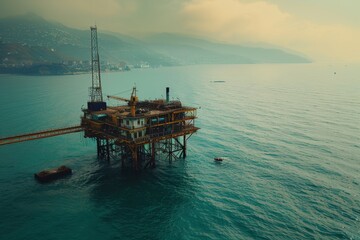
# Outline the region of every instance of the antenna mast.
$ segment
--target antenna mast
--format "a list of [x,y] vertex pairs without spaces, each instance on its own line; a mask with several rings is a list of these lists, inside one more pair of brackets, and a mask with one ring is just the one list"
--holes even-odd
[[91,50],[92,70],[92,85],[90,88],[90,102],[103,102],[102,91],[101,84],[100,65],[98,49],[97,28],[95,24],[95,27],[90,27],[91,31]]

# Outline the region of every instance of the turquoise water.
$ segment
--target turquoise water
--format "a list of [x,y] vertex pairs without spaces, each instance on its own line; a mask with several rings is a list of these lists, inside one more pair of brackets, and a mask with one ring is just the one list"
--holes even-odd
[[[199,107],[196,124],[202,129],[188,141],[188,158],[170,163],[161,160],[156,169],[149,169],[137,174],[128,170],[121,170],[119,161],[104,162],[97,160],[95,143],[82,137],[79,133],[0,147],[0,239],[252,239],[360,239],[360,72],[356,66],[307,65],[215,65],[138,70],[122,73],[106,73],[102,74],[104,94],[113,94],[129,90],[135,82],[141,99],[160,98],[165,97],[165,87],[169,86],[171,97],[178,98],[188,105]],[[87,101],[90,75],[36,77],[0,75],[1,136],[79,124],[81,108]],[[70,166],[75,171],[71,177],[48,184],[38,184],[33,178],[33,173],[63,164]],[[219,164],[213,161],[214,156],[223,156],[226,160]],[[130,91],[120,95],[127,97]],[[219,84],[211,81],[226,81]]]

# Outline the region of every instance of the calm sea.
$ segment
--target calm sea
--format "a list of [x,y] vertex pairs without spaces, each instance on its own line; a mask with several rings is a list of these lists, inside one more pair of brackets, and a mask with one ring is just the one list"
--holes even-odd
[[[170,87],[171,98],[180,99],[184,104],[199,107],[196,123],[202,129],[189,139],[187,159],[172,162],[160,161],[156,169],[148,169],[138,174],[128,170],[121,170],[119,161],[113,160],[109,163],[97,160],[95,143],[86,139],[79,133],[0,147],[0,239],[360,239],[360,72],[357,66],[305,64],[301,65],[214,65],[137,70],[102,74],[103,93],[129,97],[132,86],[136,84],[140,99],[165,98],[165,87]],[[91,78],[88,74],[71,76],[26,76],[0,75],[0,137],[79,124],[82,106],[86,105]],[[38,184],[33,177],[34,172],[66,164],[75,171],[71,177],[48,184]],[[220,164],[212,160],[220,155],[226,159]]]

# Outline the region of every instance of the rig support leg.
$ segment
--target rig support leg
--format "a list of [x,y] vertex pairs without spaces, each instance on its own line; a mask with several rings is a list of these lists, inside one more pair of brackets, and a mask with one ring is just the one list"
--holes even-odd
[[133,146],[132,148],[131,146],[132,158],[133,164],[133,168],[137,171],[139,170],[138,157],[138,151],[137,146]]
[[155,144],[153,141],[151,144],[151,161],[150,165],[151,167],[155,167]]
[[107,157],[106,155],[107,161],[110,161],[110,148],[109,141],[110,140],[106,139],[106,153]]
[[187,139],[186,141],[186,135],[184,135],[183,138],[183,159],[187,158],[186,157],[186,143]]
[[168,152],[169,150],[168,155],[169,159],[169,163],[171,163],[173,158],[173,143],[172,139],[169,139],[168,142],[169,146],[168,144]]
[[101,149],[100,150],[101,145],[100,140],[99,138],[96,138],[97,148],[97,156],[100,157],[100,153]]

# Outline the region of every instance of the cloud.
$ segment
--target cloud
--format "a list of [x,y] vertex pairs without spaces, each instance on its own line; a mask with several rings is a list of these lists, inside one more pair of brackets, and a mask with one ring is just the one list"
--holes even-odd
[[45,18],[45,19],[57,21],[66,25],[79,28],[86,28],[96,22],[104,23],[111,29],[111,24],[116,26],[119,19],[128,17],[136,13],[138,8],[138,4],[137,1],[121,0],[123,1],[115,0],[60,0],[62,1],[54,0],[31,0],[27,1],[21,0],[2,0],[2,7],[0,10],[0,16],[4,17],[22,14],[30,12],[37,14]]
[[19,0],[2,0],[2,10],[0,11],[1,15],[7,15],[20,14],[25,13],[30,11],[38,13],[44,16],[54,16],[62,15],[64,18],[67,15],[75,15],[82,16],[86,15],[99,16],[97,17],[116,15],[121,13],[125,13],[125,12],[130,9],[126,9],[129,2],[126,2],[126,4],[122,4],[121,1],[113,0],[104,0],[100,1],[96,0],[76,0],[78,1],[70,0],[64,0],[60,1],[54,0],[31,0],[27,1]]
[[301,19],[284,11],[274,4],[263,1],[215,0],[193,0],[185,3],[182,11],[185,27],[189,31],[195,32],[225,41],[236,43],[264,42],[296,50],[302,52],[319,60],[350,60],[348,61],[360,60],[360,48],[357,43],[360,42],[360,32],[357,28],[336,24],[318,24],[305,19]]
[[234,37],[234,35],[244,36],[246,39],[250,40],[265,39],[263,40],[271,39],[272,36],[276,35],[277,27],[287,21],[289,15],[280,11],[277,6],[264,2],[245,3],[235,0],[224,0],[220,1],[206,0],[195,0],[184,5],[183,13],[185,17],[184,18],[189,29],[195,29],[202,32],[213,33],[224,38]]
[[47,12],[51,14],[56,14],[76,15],[80,17],[85,15],[97,17],[105,17],[112,16],[126,12],[123,8],[119,1],[113,0],[104,0],[100,1],[92,0],[85,1],[63,0],[59,1],[55,0],[47,0],[47,4],[43,4],[43,0],[33,0],[33,4],[37,5],[40,10],[43,14],[47,15]]

